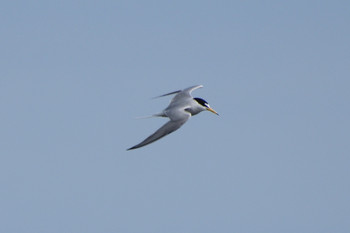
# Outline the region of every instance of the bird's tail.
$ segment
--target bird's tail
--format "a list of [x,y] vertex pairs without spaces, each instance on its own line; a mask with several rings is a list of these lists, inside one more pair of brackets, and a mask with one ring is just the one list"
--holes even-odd
[[152,114],[154,115],[146,116],[137,117],[134,119],[145,119],[157,117],[167,117],[163,112],[162,113]]

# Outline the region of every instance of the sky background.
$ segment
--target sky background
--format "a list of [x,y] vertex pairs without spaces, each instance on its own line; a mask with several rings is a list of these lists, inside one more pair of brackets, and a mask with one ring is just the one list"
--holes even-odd
[[[349,92],[350,78],[350,1],[123,1],[6,1],[1,4],[0,15],[0,120],[0,232],[13,233],[99,233],[103,232],[138,233],[229,233],[233,232],[246,233],[350,233],[350,123]],[[204,98],[220,115],[204,112],[192,118],[178,131],[146,147],[131,151],[125,150],[140,142],[165,123],[166,119],[135,119],[135,117],[157,113],[166,107],[171,97],[156,99],[152,97],[202,83],[205,87],[194,91],[193,96]]]

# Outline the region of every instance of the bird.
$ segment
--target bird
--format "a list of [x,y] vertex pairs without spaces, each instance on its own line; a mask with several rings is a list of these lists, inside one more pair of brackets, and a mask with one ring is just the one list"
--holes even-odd
[[155,97],[163,97],[176,94],[171,100],[169,105],[160,113],[154,114],[150,117],[166,117],[170,120],[166,123],[151,135],[144,140],[138,144],[127,149],[128,151],[142,147],[154,142],[167,135],[179,129],[182,125],[188,121],[190,117],[195,115],[203,111],[209,111],[217,115],[219,115],[215,110],[211,108],[207,101],[201,98],[193,98],[191,94],[194,90],[198,89],[203,87],[203,85],[196,85],[180,90],[172,92],[162,95]]

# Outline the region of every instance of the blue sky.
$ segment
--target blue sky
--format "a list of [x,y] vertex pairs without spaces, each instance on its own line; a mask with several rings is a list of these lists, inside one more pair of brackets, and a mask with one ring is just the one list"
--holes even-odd
[[[7,1],[1,6],[0,101],[1,130],[0,135],[0,232],[60,233],[64,232],[183,233],[240,232],[255,233],[336,232],[350,232],[349,134],[350,36],[350,3],[346,1],[54,1]],[[167,106],[170,98],[151,99],[152,97],[201,83],[205,86],[192,94],[207,100],[220,116],[205,112],[194,117],[176,132],[146,147],[131,151],[125,150],[142,140],[165,123],[165,119],[135,119],[135,117],[157,113]]]

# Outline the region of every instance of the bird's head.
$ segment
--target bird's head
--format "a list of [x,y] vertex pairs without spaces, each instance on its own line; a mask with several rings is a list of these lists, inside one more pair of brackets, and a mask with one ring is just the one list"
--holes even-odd
[[206,110],[211,112],[217,115],[219,115],[215,110],[211,108],[207,101],[203,100],[205,99],[198,98],[194,98],[194,99],[200,106],[204,108],[203,110]]

